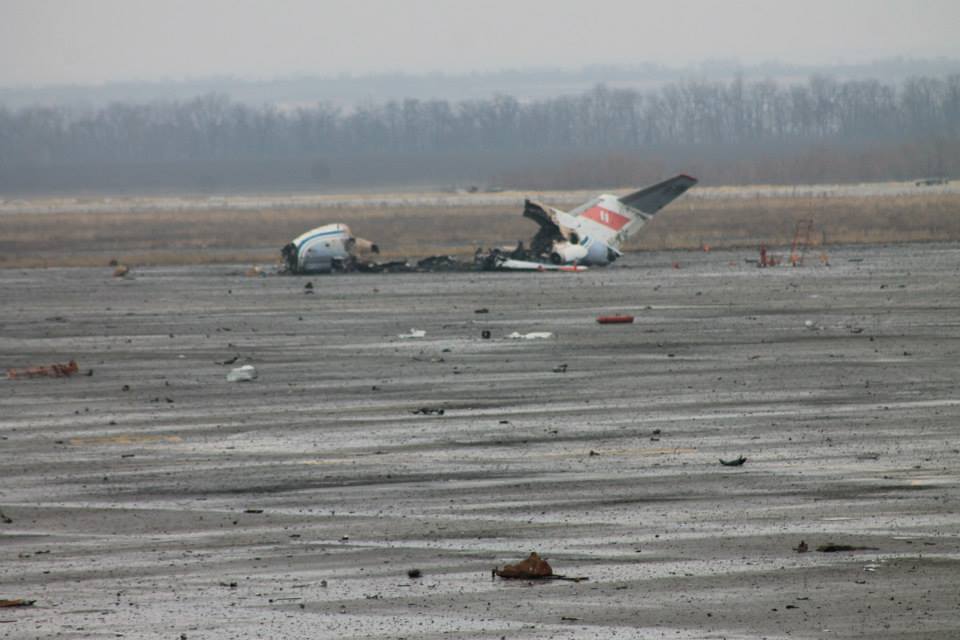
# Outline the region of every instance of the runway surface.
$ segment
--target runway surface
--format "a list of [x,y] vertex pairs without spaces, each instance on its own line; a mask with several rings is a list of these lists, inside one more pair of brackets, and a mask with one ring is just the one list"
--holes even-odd
[[[759,269],[738,252],[632,254],[613,267],[580,274],[433,274],[245,277],[241,266],[134,269],[130,278],[112,278],[110,269],[0,270],[0,367],[19,367],[77,360],[81,376],[0,381],[0,597],[37,600],[33,607],[0,609],[0,636],[15,638],[956,638],[960,633],[960,436],[960,244],[831,248],[828,267],[808,255],[808,267]],[[590,578],[582,582],[492,580],[490,570],[537,550],[560,574]],[[257,367],[256,382],[228,383],[225,374],[244,363]],[[597,325],[595,317],[617,312],[636,315],[632,325]],[[815,549],[830,542],[871,549],[825,553]],[[551,332],[548,339],[509,339],[512,332]],[[741,467],[721,466],[719,460],[746,456]],[[423,338],[399,338],[413,328],[426,331]]]

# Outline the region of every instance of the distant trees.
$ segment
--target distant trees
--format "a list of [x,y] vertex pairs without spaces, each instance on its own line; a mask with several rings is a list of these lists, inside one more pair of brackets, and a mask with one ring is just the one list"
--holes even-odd
[[[210,170],[242,164],[262,167],[268,183],[269,165],[279,160],[304,161],[313,180],[337,178],[337,157],[400,155],[406,158],[482,154],[488,176],[499,172],[506,157],[575,158],[626,155],[671,159],[723,157],[729,162],[760,161],[760,151],[780,158],[830,154],[873,153],[880,147],[889,150],[872,158],[868,177],[899,177],[903,173],[951,172],[960,169],[960,74],[942,78],[916,77],[896,87],[871,80],[840,81],[817,75],[805,83],[784,85],[771,81],[746,82],[738,76],[728,83],[687,81],[644,92],[600,85],[585,94],[522,102],[506,95],[460,102],[410,99],[363,105],[348,111],[327,103],[291,107],[246,105],[216,93],[181,102],[117,103],[95,110],[61,107],[0,108],[0,191],[29,190],[31,180],[50,183],[51,171],[95,165],[107,172],[119,167],[201,163]],[[918,165],[906,167],[888,151],[899,145],[930,148]],[[746,181],[763,178],[746,166],[739,177],[726,171],[727,179]],[[830,179],[815,169],[794,179]],[[432,163],[424,161],[420,180],[430,179]],[[847,172],[835,179],[856,179],[856,171]],[[96,173],[87,171],[91,187],[96,187]],[[478,163],[468,163],[476,176]]]

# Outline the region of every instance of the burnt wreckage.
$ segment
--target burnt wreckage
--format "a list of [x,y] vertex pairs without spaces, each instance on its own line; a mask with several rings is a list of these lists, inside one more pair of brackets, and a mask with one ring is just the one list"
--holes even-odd
[[326,273],[336,271],[389,272],[497,270],[540,271],[550,270],[579,271],[591,266],[602,266],[612,263],[622,255],[621,246],[661,209],[695,185],[698,181],[684,173],[622,197],[609,194],[599,195],[569,212],[563,211],[532,200],[525,200],[523,215],[540,226],[527,249],[522,241],[513,249],[477,250],[472,262],[462,262],[451,256],[433,256],[411,264],[405,261],[379,263],[368,260],[371,254],[380,253],[377,245],[367,240],[353,236],[348,227],[341,223],[325,225],[304,233],[282,249],[286,271],[290,273]]

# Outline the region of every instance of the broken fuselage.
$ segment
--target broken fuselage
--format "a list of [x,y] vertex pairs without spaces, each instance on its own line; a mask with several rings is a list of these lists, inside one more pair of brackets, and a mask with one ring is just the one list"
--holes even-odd
[[373,253],[380,253],[377,245],[368,240],[354,236],[347,225],[340,223],[334,223],[312,229],[302,234],[281,249],[287,271],[300,274],[319,273],[327,273],[335,271],[351,271],[356,268],[358,262]]
[[532,200],[526,200],[523,215],[541,226],[529,245],[532,260],[548,261],[555,265],[603,266],[612,262],[622,255],[621,248],[624,242],[639,229],[659,210],[684,193],[698,181],[683,174],[622,197],[606,194],[599,195],[568,213]]

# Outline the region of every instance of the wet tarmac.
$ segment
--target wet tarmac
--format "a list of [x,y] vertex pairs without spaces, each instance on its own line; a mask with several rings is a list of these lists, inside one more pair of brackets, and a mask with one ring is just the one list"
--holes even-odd
[[[746,252],[631,254],[613,268],[578,274],[367,274],[326,277],[244,277],[242,267],[135,268],[131,278],[112,278],[112,269],[0,270],[0,367],[17,367],[78,360],[81,376],[0,381],[0,597],[37,600],[33,607],[0,609],[0,636],[14,638],[953,638],[960,636],[960,387],[960,245],[831,248],[829,267],[808,255],[808,267],[757,269]],[[590,578],[580,582],[491,580],[491,568],[520,560],[535,549],[561,574]],[[229,384],[225,374],[244,363],[257,367],[257,381]],[[598,325],[597,315],[634,314],[631,325]],[[875,549],[821,554],[827,542]],[[549,339],[508,339],[512,333],[551,332]],[[740,468],[718,463],[741,455],[748,459]],[[413,329],[425,330],[422,338],[399,338]]]

